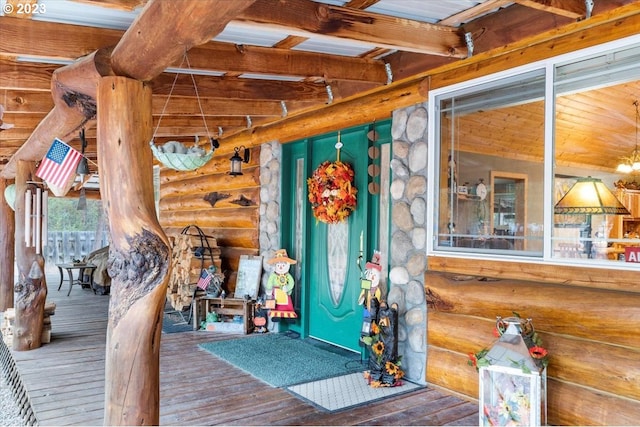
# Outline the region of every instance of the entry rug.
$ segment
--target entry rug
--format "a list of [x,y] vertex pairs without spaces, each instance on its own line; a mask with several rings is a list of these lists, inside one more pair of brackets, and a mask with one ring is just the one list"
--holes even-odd
[[167,312],[165,311],[163,316],[162,331],[164,333],[175,333],[193,331],[193,327],[188,323],[186,321],[183,314],[179,311],[175,311]]
[[334,352],[308,341],[276,333],[268,333],[260,335],[251,335],[240,338],[210,342],[200,344],[201,348],[272,386],[281,387],[342,375],[353,372],[365,370],[360,360],[360,355],[356,353],[349,355]]
[[320,408],[333,412],[365,404],[412,391],[424,387],[404,380],[402,385],[394,387],[370,387],[362,372],[361,372],[290,386],[287,390]]

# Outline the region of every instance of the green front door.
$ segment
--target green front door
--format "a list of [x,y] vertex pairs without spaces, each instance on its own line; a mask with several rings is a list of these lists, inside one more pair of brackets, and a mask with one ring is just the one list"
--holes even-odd
[[[328,224],[315,220],[307,199],[306,180],[323,161],[336,161],[337,153],[335,146],[338,139],[337,132],[285,145],[283,156],[282,244],[293,252],[299,261],[294,272],[297,281],[294,298],[296,308],[300,315],[298,322],[281,325],[286,328],[300,332],[302,336],[309,336],[359,353],[362,349],[359,343],[364,308],[358,304],[361,272],[358,262],[360,254],[362,269],[371,256],[373,249],[380,249],[378,243],[379,211],[379,197],[375,191],[369,192],[369,185],[378,179],[372,176],[370,166],[380,163],[379,157],[371,156],[370,147],[379,145],[368,138],[372,125],[340,131],[340,139],[343,144],[340,154],[340,160],[351,165],[355,173],[355,185],[358,190],[356,210],[344,221],[336,224]],[[384,135],[389,133],[389,123],[375,127]]]
[[[358,301],[360,290],[360,271],[357,264],[362,240],[363,250],[368,233],[367,224],[369,201],[367,189],[368,181],[367,169],[368,163],[367,149],[368,145],[365,128],[341,132],[340,139],[344,145],[340,154],[341,161],[352,166],[355,173],[355,183],[358,190],[357,199],[357,208],[345,221],[335,224],[316,222],[314,217],[310,223],[310,251],[308,256],[310,273],[309,301],[310,303],[309,336],[346,348],[359,351],[359,334],[362,322],[363,310]],[[336,161],[336,149],[337,135],[333,134],[313,141],[311,163],[313,169],[326,160]]]

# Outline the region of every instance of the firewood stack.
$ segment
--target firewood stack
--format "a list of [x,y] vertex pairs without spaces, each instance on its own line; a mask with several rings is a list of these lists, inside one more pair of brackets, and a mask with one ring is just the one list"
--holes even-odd
[[[15,318],[15,308],[8,308],[4,313],[1,329],[2,336],[5,343],[8,347],[12,347],[13,337],[13,325]],[[43,343],[50,343],[51,339],[51,320],[50,316],[54,315],[56,306],[55,302],[47,302],[44,307],[43,330],[42,328],[41,341]]]
[[[202,268],[207,268],[211,265],[215,266],[217,272],[221,272],[221,252],[214,237],[208,236],[204,237],[192,234],[177,234],[179,235],[168,236],[172,245],[172,270],[167,291],[167,299],[174,309],[181,311],[190,306]],[[203,252],[200,248],[204,248]]]

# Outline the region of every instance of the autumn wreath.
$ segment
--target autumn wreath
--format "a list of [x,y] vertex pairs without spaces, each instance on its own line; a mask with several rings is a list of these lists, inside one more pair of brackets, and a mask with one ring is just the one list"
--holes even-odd
[[353,184],[354,176],[354,172],[350,165],[338,161],[332,162],[326,161],[321,164],[318,167],[307,181],[308,187],[308,199],[312,206],[314,217],[319,221],[331,224],[340,222],[347,218],[355,209],[357,189]]

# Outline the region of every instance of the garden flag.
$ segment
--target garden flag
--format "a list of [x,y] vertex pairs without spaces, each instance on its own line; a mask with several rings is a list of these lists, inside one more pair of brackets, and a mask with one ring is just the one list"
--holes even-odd
[[61,187],[65,187],[69,180],[70,176],[74,175],[78,165],[83,155],[56,137],[47,154],[40,164],[36,172],[36,176],[47,182],[50,186]]
[[207,269],[202,269],[202,271],[199,279],[197,283],[197,287],[201,289],[206,291],[206,290],[210,283],[212,279],[212,275],[209,273]]

